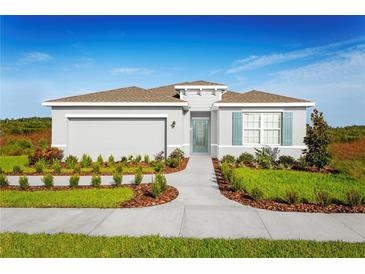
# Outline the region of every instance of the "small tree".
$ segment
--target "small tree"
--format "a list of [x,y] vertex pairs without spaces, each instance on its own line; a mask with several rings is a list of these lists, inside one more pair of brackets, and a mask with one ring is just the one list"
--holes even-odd
[[307,130],[306,137],[304,137],[304,142],[307,147],[304,151],[304,156],[307,163],[312,166],[315,166],[319,169],[323,168],[329,163],[330,157],[329,153],[327,148],[330,142],[330,139],[328,133],[328,123],[324,120],[323,113],[318,111],[317,109],[314,109],[311,115],[312,127],[307,123]]

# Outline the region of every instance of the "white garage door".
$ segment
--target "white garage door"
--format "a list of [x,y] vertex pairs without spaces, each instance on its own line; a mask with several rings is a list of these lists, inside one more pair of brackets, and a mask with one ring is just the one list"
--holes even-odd
[[88,153],[94,160],[100,153],[105,158],[112,154],[118,160],[121,156],[136,155],[140,154],[142,156],[148,154],[151,158],[155,154],[161,151],[165,151],[165,119],[159,118],[73,118],[69,119],[68,136],[68,153],[76,156],[81,157],[83,153]]

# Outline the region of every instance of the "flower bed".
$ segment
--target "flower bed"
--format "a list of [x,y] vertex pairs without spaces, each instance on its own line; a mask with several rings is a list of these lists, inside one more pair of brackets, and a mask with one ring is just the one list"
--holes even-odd
[[254,199],[246,190],[242,190],[234,191],[234,190],[229,182],[223,178],[220,165],[218,160],[214,159],[213,163],[219,186],[219,188],[222,194],[229,199],[233,200],[242,204],[264,209],[280,211],[312,212],[335,213],[365,213],[365,204],[351,206],[343,204],[333,203],[326,205],[321,205],[308,202],[290,203],[282,201],[278,201],[270,199]]

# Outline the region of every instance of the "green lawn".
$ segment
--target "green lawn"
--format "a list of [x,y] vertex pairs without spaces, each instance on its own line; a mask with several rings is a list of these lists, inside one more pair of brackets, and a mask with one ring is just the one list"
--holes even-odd
[[233,172],[237,172],[240,176],[243,184],[246,191],[250,192],[254,187],[258,187],[263,193],[264,199],[277,200],[283,200],[287,191],[290,190],[294,190],[298,192],[301,199],[312,203],[316,202],[315,195],[315,191],[326,191],[330,193],[331,198],[345,204],[346,202],[346,193],[351,189],[356,189],[365,197],[365,180],[355,180],[343,175],[323,174],[298,171],[280,170],[270,170],[246,168],[238,168]]
[[340,257],[358,257],[363,258],[365,255],[365,243],[323,242],[288,240],[240,239],[231,240],[217,239],[162,238],[157,236],[139,237],[110,237],[92,236],[72,234],[57,234],[53,235],[43,234],[1,233],[0,238],[1,245],[0,252],[0,257],[117,257],[147,257],[151,258],[162,257],[172,258],[179,257],[196,257],[200,258],[213,257],[239,258],[252,257]]
[[17,165],[23,168],[28,165],[28,156],[24,155],[26,156],[0,156],[0,167],[6,172],[11,172],[13,167],[16,165]]
[[0,207],[75,207],[112,208],[119,207],[120,204],[133,198],[133,192],[130,188],[122,187],[118,187],[120,188],[80,189],[63,190],[51,191],[53,190],[35,191],[32,192],[26,191],[4,190],[0,191]]

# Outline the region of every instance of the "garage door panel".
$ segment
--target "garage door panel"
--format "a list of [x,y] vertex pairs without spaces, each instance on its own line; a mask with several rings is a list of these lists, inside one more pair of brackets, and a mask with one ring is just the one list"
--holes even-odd
[[94,158],[101,154],[104,158],[112,155],[118,159],[122,156],[141,154],[139,155],[149,154],[151,157],[160,151],[165,151],[165,120],[163,119],[109,118],[75,118],[69,120],[68,147],[68,152],[79,157],[85,152]]

